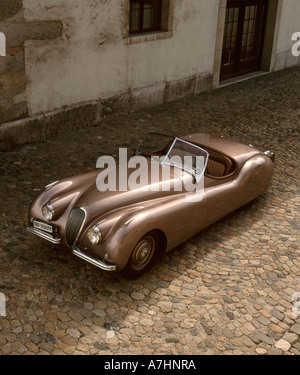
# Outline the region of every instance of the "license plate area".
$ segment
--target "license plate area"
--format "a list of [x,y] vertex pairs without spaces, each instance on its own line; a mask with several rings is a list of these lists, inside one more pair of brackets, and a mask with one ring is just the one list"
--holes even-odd
[[46,224],[42,222],[36,221],[33,222],[33,227],[37,229],[39,229],[48,233],[53,233],[53,227],[50,225]]

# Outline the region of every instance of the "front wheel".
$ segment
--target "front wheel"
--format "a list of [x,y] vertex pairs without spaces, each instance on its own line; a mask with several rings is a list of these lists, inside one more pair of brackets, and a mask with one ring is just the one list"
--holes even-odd
[[131,255],[129,260],[125,268],[122,273],[126,277],[134,278],[138,277],[151,268],[151,267],[158,258],[159,250],[158,248],[159,244],[159,239],[156,233],[152,232],[147,234],[140,239],[134,248]]

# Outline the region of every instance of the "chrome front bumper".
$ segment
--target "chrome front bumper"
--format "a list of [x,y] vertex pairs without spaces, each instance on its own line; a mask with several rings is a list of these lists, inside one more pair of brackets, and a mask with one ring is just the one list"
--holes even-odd
[[116,271],[116,267],[115,265],[107,264],[92,257],[82,252],[79,248],[75,247],[72,248],[74,255],[95,266],[103,270],[108,271]]
[[[103,270],[108,271],[116,271],[116,266],[114,265],[107,264],[88,255],[82,252],[79,248],[73,246],[72,250],[73,254],[78,257],[91,264]],[[50,233],[43,232],[43,231],[30,226],[26,228],[29,232],[34,234],[56,245],[61,243],[61,238],[57,238],[53,237]]]
[[30,226],[26,228],[29,232],[34,234],[54,244],[60,244],[61,240],[60,238],[56,238],[51,235],[51,234],[38,229]]

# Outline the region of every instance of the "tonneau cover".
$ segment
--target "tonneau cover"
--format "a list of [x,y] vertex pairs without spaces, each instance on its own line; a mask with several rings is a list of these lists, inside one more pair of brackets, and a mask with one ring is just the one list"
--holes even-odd
[[220,136],[221,137],[208,134],[198,133],[185,136],[179,138],[197,145],[201,147],[210,149],[223,154],[232,159],[237,163],[241,165],[254,156],[263,153],[255,148],[248,145],[245,145],[224,137]]

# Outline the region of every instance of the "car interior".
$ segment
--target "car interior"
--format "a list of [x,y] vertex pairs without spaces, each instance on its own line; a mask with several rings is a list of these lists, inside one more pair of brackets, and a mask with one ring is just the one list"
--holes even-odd
[[[209,153],[209,157],[207,167],[205,173],[208,176],[214,178],[223,178],[228,176],[234,172],[235,168],[235,162],[225,155],[213,150],[207,148],[201,145],[199,145],[202,149],[207,151]],[[173,155],[182,156],[182,160],[186,156],[194,153],[193,146],[186,144],[180,144],[180,149],[176,148]],[[172,157],[172,152],[169,156]]]
[[210,156],[208,161],[207,168],[205,174],[206,175],[213,178],[223,178],[233,173],[235,169],[235,164],[231,159],[224,155],[212,150],[206,148],[206,149]]

